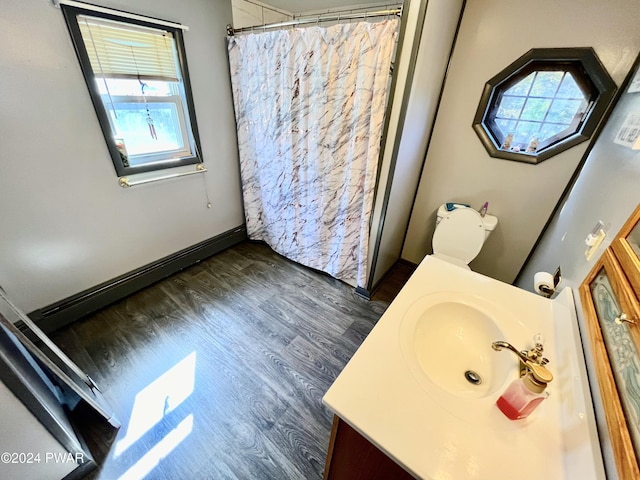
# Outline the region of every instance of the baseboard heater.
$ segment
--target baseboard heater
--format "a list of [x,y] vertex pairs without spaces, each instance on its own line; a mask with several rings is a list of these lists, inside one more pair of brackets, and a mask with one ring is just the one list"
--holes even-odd
[[175,253],[125,274],[43,308],[31,312],[27,315],[44,331],[48,333],[67,325],[79,319],[111,304],[183,269],[199,262],[246,239],[246,227],[243,225]]

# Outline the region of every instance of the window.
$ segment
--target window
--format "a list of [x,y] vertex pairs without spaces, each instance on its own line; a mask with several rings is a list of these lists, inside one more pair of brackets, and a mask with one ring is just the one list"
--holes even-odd
[[181,29],[63,5],[63,10],[102,130],[117,173],[121,176],[200,162],[197,131],[182,38]]
[[489,154],[494,157],[533,163],[537,163],[590,138],[615,91],[615,85],[591,48],[579,49],[533,49],[487,83],[474,122],[474,127]]

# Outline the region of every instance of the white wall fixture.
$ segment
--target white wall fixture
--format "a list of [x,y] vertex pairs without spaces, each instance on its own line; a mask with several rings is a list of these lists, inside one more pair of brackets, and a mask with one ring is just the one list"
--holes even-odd
[[606,235],[606,230],[604,222],[603,223],[600,219],[596,224],[592,230],[585,239],[585,244],[587,245],[587,249],[585,251],[585,258],[587,261],[591,260],[592,256],[605,239]]

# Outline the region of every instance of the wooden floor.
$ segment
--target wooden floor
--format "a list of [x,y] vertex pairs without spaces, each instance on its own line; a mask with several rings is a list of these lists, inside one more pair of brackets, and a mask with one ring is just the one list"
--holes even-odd
[[321,398],[411,273],[410,267],[398,265],[370,302],[358,297],[350,286],[286,260],[261,243],[244,242],[138,293],[94,315],[52,335],[53,340],[100,385],[123,425],[113,443],[102,442],[106,457],[100,470],[90,476],[100,480],[151,479],[321,479],[333,415],[321,404]]

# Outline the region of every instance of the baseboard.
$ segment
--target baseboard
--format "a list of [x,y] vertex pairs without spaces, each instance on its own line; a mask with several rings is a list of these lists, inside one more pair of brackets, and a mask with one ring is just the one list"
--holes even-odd
[[371,300],[371,293],[366,289],[360,286],[356,287],[354,293],[359,296],[366,299],[367,300]]
[[201,261],[246,239],[246,229],[244,225],[216,236],[132,271],[43,308],[27,314],[41,329],[47,333],[54,331],[125,297],[183,269]]
[[418,266],[418,264],[402,258],[401,258],[397,260],[396,264],[401,265],[403,265],[412,268],[414,271]]
[[370,299],[371,297],[382,284],[390,275],[396,266],[403,265],[414,270],[416,269],[418,265],[405,259],[400,258],[394,262],[378,281],[370,290],[366,291],[370,296],[368,298]]

